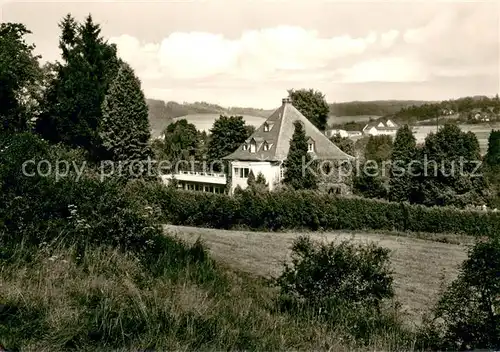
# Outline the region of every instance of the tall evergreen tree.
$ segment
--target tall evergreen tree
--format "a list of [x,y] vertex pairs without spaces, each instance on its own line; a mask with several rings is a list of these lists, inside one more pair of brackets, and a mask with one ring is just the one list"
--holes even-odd
[[284,162],[285,169],[283,182],[296,190],[305,189],[317,189],[317,176],[304,167],[311,161],[312,157],[308,152],[307,139],[303,125],[297,121],[293,124],[295,129],[291,142],[290,140],[290,149],[287,158]]
[[100,155],[101,147],[97,130],[102,116],[101,106],[109,86],[117,73],[119,64],[116,54],[116,47],[107,43],[100,35],[100,28],[89,15],[83,24],[78,24],[69,13],[59,25],[61,30],[60,46],[63,62],[57,64],[57,73],[46,93],[43,112],[37,122],[36,129],[44,138],[52,142],[62,142],[73,147],[82,147],[88,151],[95,160],[103,159]]
[[488,166],[493,168],[500,166],[500,130],[492,130],[489,136],[487,153],[485,157],[485,161]]
[[153,155],[149,144],[150,136],[148,113],[145,97],[141,89],[140,81],[135,75],[132,68],[127,63],[122,63],[116,77],[110,86],[107,94],[104,99],[102,106],[102,118],[98,129],[105,155],[112,160],[117,161],[133,161],[138,162],[146,160]]
[[329,106],[325,99],[325,97],[320,91],[316,91],[312,89],[301,89],[297,90],[292,89],[288,90],[289,97],[292,101],[292,105],[298,110],[321,131],[325,130],[327,126],[327,122],[329,114]]
[[391,160],[392,160],[389,185],[389,196],[391,200],[400,202],[409,200],[413,184],[412,185],[413,180],[410,172],[411,162],[416,158],[416,140],[409,126],[405,125],[398,130],[395,139],[392,150]]

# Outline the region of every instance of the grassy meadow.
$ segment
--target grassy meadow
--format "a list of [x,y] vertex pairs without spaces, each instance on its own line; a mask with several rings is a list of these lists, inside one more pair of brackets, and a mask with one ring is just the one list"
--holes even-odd
[[[370,233],[351,233],[339,232],[308,233],[313,239],[321,241],[336,241],[348,239],[365,243],[371,241],[392,251],[391,261],[394,272],[396,298],[402,305],[402,309],[407,313],[406,320],[410,325],[421,321],[422,317],[435,302],[443,285],[447,285],[456,277],[458,267],[462,261],[467,258],[466,245],[472,241],[466,237],[455,238],[448,241],[453,243],[442,243],[430,240],[394,235]],[[303,233],[294,232],[276,233],[237,231],[219,230],[168,225],[166,229],[171,233],[175,233],[180,238],[189,242],[193,242],[199,238],[203,241],[217,260],[226,264],[231,267],[251,274],[268,278],[278,276],[282,269],[282,263],[289,259],[290,247],[293,240]]]
[[[289,312],[280,308],[275,288],[257,275],[249,275],[236,267],[232,268],[200,254],[197,260],[184,261],[173,253],[166,254],[153,273],[135,254],[103,246],[85,250],[83,255],[75,255],[79,251],[77,247],[45,247],[38,252],[18,244],[14,256],[0,266],[0,346],[12,350],[45,352],[74,350],[83,351],[159,351],[172,350],[181,351],[204,350],[323,350],[346,351],[381,350],[412,350],[414,345],[413,332],[402,328],[398,315],[377,318],[367,317],[362,312],[340,311],[335,323],[324,320],[312,310]],[[242,248],[235,248],[234,261],[243,258]],[[354,337],[351,332],[359,324],[364,327]],[[165,235],[179,237],[179,230]]]

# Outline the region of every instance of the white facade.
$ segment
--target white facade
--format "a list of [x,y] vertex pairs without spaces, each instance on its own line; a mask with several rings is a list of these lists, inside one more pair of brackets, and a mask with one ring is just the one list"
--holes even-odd
[[227,179],[225,173],[211,173],[203,172],[181,171],[174,175],[170,174],[161,176],[162,181],[166,186],[170,183],[173,177],[177,180],[179,189],[192,190],[214,193],[224,193]]
[[375,136],[382,135],[389,135],[393,136],[395,135],[397,131],[396,130],[392,130],[378,129],[375,127],[371,127],[371,128],[367,130],[366,129],[364,133],[367,135]]
[[330,138],[338,134],[342,137],[345,138],[349,137],[349,133],[345,130],[339,129],[332,129],[325,132],[326,136]]
[[367,124],[363,130],[363,134],[366,135],[376,136],[381,135],[389,135],[393,136],[396,134],[398,126],[392,121],[389,118],[385,123],[381,121],[377,123],[371,123]]
[[265,178],[271,192],[281,180],[280,169],[280,164],[264,161],[233,161],[231,164],[231,184],[230,193],[232,194],[238,185],[242,189],[247,188],[248,176],[251,170],[256,179],[258,175],[261,172]]

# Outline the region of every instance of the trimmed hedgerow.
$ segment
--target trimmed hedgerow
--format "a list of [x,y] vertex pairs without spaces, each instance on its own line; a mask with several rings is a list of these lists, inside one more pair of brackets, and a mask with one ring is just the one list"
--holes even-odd
[[452,233],[476,236],[493,236],[500,231],[500,213],[465,210],[449,207],[429,207],[353,197],[346,198],[309,191],[285,191],[256,194],[249,192],[241,192],[234,196],[178,190],[158,185],[141,185],[141,195],[145,196],[148,203],[156,206],[162,221],[178,225],[198,226],[227,229],[238,227],[246,227],[251,229],[276,231],[285,229],[304,228],[315,230],[380,230],[437,233]]

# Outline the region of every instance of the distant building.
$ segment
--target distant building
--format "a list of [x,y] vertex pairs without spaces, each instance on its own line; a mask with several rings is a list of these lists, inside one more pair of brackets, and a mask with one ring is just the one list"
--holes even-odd
[[370,135],[374,136],[381,135],[395,135],[399,127],[396,123],[389,119],[385,120],[379,120],[370,122],[364,127],[362,131],[364,135]]
[[345,130],[341,129],[331,129],[326,131],[325,130],[325,135],[329,138],[331,138],[336,135],[340,135],[341,137],[345,138],[349,137],[349,133]]
[[348,137],[350,138],[354,137],[358,137],[362,136],[362,132],[360,131],[347,131],[348,133]]
[[[334,144],[292,105],[289,98],[282,99],[282,105],[235,151],[222,159],[229,161],[231,167],[228,171],[230,175],[229,193],[232,194],[237,187],[246,188],[250,171],[256,177],[261,172],[265,178],[270,191],[275,190],[283,180],[285,171],[283,162],[286,160],[295,128],[293,124],[297,121],[303,124],[307,139],[309,153],[315,158],[341,162],[355,158],[343,152]],[[174,176],[181,188],[195,190],[200,190],[217,193],[227,181],[226,174],[215,174],[188,172],[173,175],[163,176],[163,180],[167,184]],[[330,192],[341,193],[349,193],[350,190],[345,180],[329,176],[321,181],[320,189]]]

